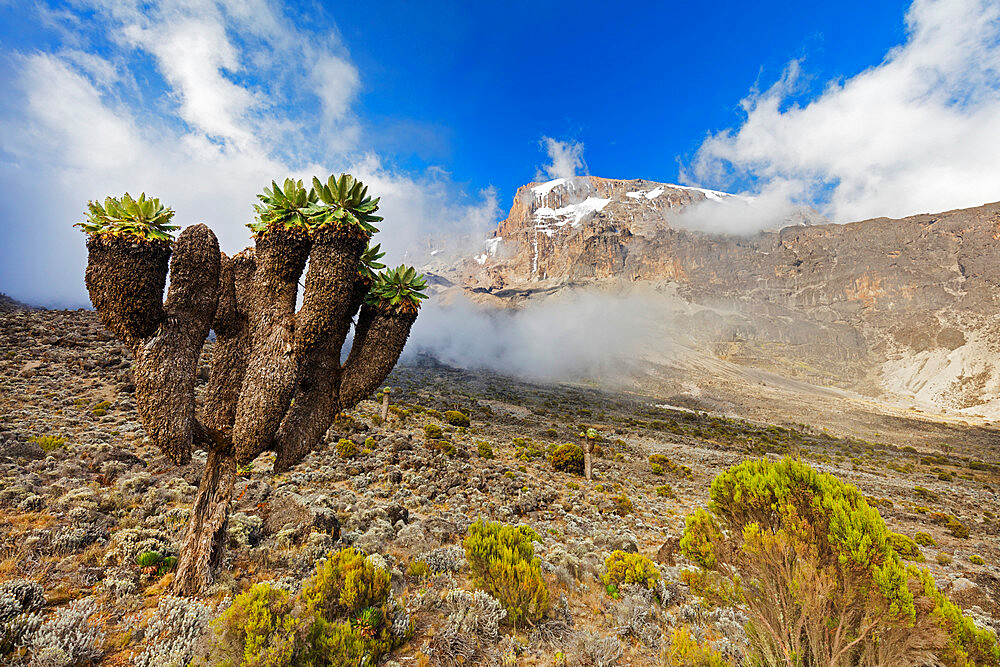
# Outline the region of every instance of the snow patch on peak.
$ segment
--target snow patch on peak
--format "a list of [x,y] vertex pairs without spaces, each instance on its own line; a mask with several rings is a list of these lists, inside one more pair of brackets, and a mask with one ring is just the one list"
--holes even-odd
[[562,178],[557,178],[533,187],[531,189],[535,196],[540,198],[545,196],[551,192],[555,188],[566,183],[568,179]]
[[565,206],[557,209],[553,209],[548,207],[542,207],[536,210],[534,214],[536,218],[542,219],[565,218],[561,222],[557,222],[556,225],[561,227],[572,217],[572,226],[576,227],[583,218],[590,214],[601,210],[611,202],[611,199],[607,199],[594,197],[589,197],[582,202]]

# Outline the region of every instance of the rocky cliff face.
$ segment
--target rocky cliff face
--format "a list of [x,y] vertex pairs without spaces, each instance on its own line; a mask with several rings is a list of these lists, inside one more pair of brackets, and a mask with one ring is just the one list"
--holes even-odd
[[1000,203],[897,220],[876,219],[846,224],[811,224],[816,217],[801,211],[796,220],[775,220],[783,228],[742,237],[684,230],[685,213],[708,202],[740,203],[734,195],[638,180],[622,181],[590,177],[524,186],[485,251],[458,268],[461,283],[470,290],[516,299],[587,283],[656,284],[687,305],[685,336],[716,356],[874,395],[905,396],[926,407],[1000,417],[1000,375],[994,361],[1000,357]]

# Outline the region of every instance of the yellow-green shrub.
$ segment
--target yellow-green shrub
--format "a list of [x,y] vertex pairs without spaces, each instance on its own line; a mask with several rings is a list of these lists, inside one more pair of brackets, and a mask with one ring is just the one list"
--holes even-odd
[[231,607],[213,622],[213,633],[207,653],[197,657],[192,664],[230,667],[283,667],[287,665],[342,665],[375,664],[381,656],[401,644],[412,631],[412,626],[401,638],[392,633],[389,573],[370,565],[359,551],[348,548],[330,556],[318,565],[316,573],[296,597],[267,584],[257,584],[236,598]]
[[504,606],[512,623],[516,624],[521,621],[533,623],[541,618],[547,610],[549,604],[547,587],[541,576],[540,561],[534,554],[532,542],[541,538],[528,526],[516,526],[487,521],[481,519],[471,525],[463,544],[473,577],[476,581]]
[[437,439],[441,438],[444,434],[443,430],[438,424],[429,423],[424,425],[424,434],[427,439]]
[[300,651],[305,620],[293,611],[293,600],[287,592],[265,583],[259,583],[235,598],[231,606],[219,617],[212,622],[213,634],[209,653],[204,662],[199,659],[194,663],[207,665],[276,666],[290,665],[296,653]]
[[348,439],[340,439],[336,445],[336,451],[341,458],[348,459],[356,457],[359,452],[358,446],[352,441]]
[[600,577],[606,586],[614,586],[618,588],[627,584],[636,584],[652,591],[656,591],[656,585],[660,578],[659,571],[649,558],[637,553],[633,554],[620,550],[614,550],[605,561],[605,573]]
[[367,561],[365,555],[352,548],[345,548],[318,565],[316,575],[303,587],[302,596],[307,603],[328,618],[335,618],[344,614],[354,615],[369,607],[381,605],[388,597],[391,589],[389,572],[375,567]]
[[[983,648],[983,637],[968,634],[972,623],[937,593],[930,575],[903,566],[893,545],[894,539],[878,512],[869,505],[858,490],[828,474],[818,473],[799,461],[787,459],[776,463],[761,460],[744,462],[718,475],[711,485],[709,511],[701,510],[688,517],[680,551],[703,568],[688,578],[701,594],[720,602],[740,602],[747,609],[753,661],[774,664],[776,658],[793,654],[798,665],[881,664],[890,654],[895,660],[917,662],[930,652],[951,665],[947,657],[959,649],[989,660],[977,664],[997,665],[994,645]],[[947,633],[948,645],[941,638]]]
[[444,413],[444,420],[450,425],[458,427],[467,427],[471,424],[469,417],[459,411],[453,410],[449,410]]
[[673,629],[670,643],[663,650],[661,655],[663,664],[669,667],[727,667],[729,664],[718,651],[714,651],[709,647],[699,644],[694,638],[690,630],[686,627]]
[[925,558],[918,546],[916,542],[905,535],[893,532],[889,535],[891,546],[902,559],[918,562],[924,562]]
[[565,443],[555,448],[551,455],[550,460],[554,470],[562,472],[566,472],[574,474],[583,474],[584,470],[584,453],[581,447],[573,443]]

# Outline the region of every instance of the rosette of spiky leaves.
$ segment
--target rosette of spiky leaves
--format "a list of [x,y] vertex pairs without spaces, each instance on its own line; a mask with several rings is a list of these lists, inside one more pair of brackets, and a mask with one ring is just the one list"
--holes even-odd
[[372,638],[376,635],[379,626],[382,620],[382,613],[377,607],[369,606],[363,610],[352,622],[352,627],[359,636],[363,638]]
[[180,227],[168,224],[174,215],[173,209],[163,206],[157,198],[147,197],[144,192],[135,200],[127,191],[121,198],[107,197],[103,203],[95,201],[88,202],[87,221],[76,223],[85,233],[95,236],[113,235],[118,236],[129,236],[148,241],[159,241],[169,243],[173,240],[171,233]]
[[315,191],[305,189],[301,180],[286,179],[281,187],[273,180],[270,188],[265,187],[263,193],[256,195],[261,203],[253,205],[258,219],[247,225],[256,237],[275,227],[282,227],[286,229],[308,233],[310,225],[308,210],[318,200]]
[[422,292],[428,287],[425,278],[422,274],[418,274],[414,268],[401,265],[394,269],[379,273],[367,296],[368,303],[387,309],[402,312],[415,312],[420,306],[420,301],[428,296]]
[[369,237],[378,231],[374,224],[384,219],[374,214],[378,208],[379,199],[368,197],[366,186],[349,174],[342,174],[338,179],[331,175],[325,184],[314,176],[313,187],[317,200],[306,211],[312,227],[317,228],[329,225],[345,226]]
[[385,264],[378,261],[386,254],[380,251],[380,244],[373,245],[369,245],[362,254],[359,265],[359,274],[364,282],[368,285],[374,284],[378,277],[378,272],[385,268]]

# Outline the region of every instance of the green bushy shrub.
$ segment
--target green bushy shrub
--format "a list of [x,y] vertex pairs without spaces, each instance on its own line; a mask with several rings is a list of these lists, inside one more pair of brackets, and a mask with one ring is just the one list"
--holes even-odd
[[492,447],[485,441],[477,441],[477,452],[480,457],[486,459],[494,459],[494,453]]
[[637,553],[633,554],[620,550],[614,550],[605,561],[605,573],[600,577],[605,585],[619,588],[627,584],[636,584],[652,591],[656,591],[656,585],[660,578],[659,571],[649,558]]
[[[648,459],[652,469],[655,474],[662,474],[663,470],[669,471],[673,474],[677,475],[689,480],[693,480],[693,473],[690,467],[676,462],[663,454],[652,454]],[[656,469],[652,466],[659,466],[661,472],[656,472]]]
[[425,424],[423,428],[426,439],[437,439],[441,438],[444,434],[443,429],[438,424],[429,423]]
[[336,445],[336,449],[337,453],[341,458],[348,459],[354,458],[358,455],[360,451],[357,445],[351,440],[345,438],[339,440]]
[[610,496],[609,500],[611,501],[614,513],[620,516],[626,516],[634,511],[634,507],[630,498],[623,492]]
[[943,526],[953,536],[963,539],[968,537],[970,533],[969,528],[956,517],[950,514],[939,512],[935,512],[930,515],[932,520],[936,523]]
[[731,664],[725,660],[719,652],[715,651],[708,645],[698,643],[689,628],[685,627],[673,629],[669,644],[664,647],[661,655],[662,663],[669,667],[726,667]]
[[918,562],[924,562],[925,558],[915,541],[904,535],[897,533],[890,533],[889,538],[892,547],[899,556],[906,560]]
[[550,457],[550,460],[554,470],[562,472],[566,472],[579,475],[584,473],[584,454],[583,450],[580,446],[573,443],[565,443],[555,448]]
[[937,544],[933,537],[927,532],[919,531],[914,536],[914,541],[919,545],[925,547],[937,546]]
[[452,426],[461,427],[469,427],[471,423],[469,417],[459,411],[454,410],[450,410],[445,412],[443,416],[445,421]]
[[670,485],[660,485],[656,487],[656,492],[657,496],[664,497],[672,499],[676,497],[674,491]]
[[39,445],[39,446],[44,452],[49,453],[65,445],[66,439],[58,436],[46,435],[40,436],[32,436],[29,438],[29,442],[33,442]]
[[1000,665],[996,644],[969,630],[976,627],[936,590],[930,575],[912,566],[904,567],[895,549],[893,537],[878,512],[868,504],[857,489],[828,474],[818,473],[799,461],[787,459],[776,463],[761,460],[742,462],[717,476],[711,486],[709,511],[701,510],[688,517],[680,551],[702,568],[688,579],[698,593],[719,603],[741,603],[747,610],[753,662],[784,665],[790,653],[801,666],[883,664],[888,658],[908,664],[919,662],[929,653],[948,664],[968,664],[960,658],[963,653],[980,665]]
[[984,566],[986,561],[979,555],[974,554],[969,556],[969,561],[975,565]]
[[508,617],[515,626],[520,622],[525,621],[532,624],[543,617],[549,606],[548,591],[541,575],[540,561],[534,554],[533,541],[540,540],[539,535],[525,525],[516,526],[487,521],[481,519],[471,525],[463,544],[474,580],[501,603],[508,612]]
[[403,643],[412,632],[412,625],[394,630],[395,605],[390,596],[389,573],[370,564],[361,552],[348,548],[331,555],[318,565],[316,573],[296,596],[265,583],[256,584],[235,599],[230,607],[215,621],[207,652],[195,658],[193,665],[240,667],[268,667],[375,664],[382,656]]

